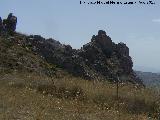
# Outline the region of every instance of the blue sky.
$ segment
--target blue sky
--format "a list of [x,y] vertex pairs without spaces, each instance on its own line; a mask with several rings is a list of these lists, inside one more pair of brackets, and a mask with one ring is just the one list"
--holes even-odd
[[[84,4],[80,5],[80,0],[17,0],[1,0],[0,5],[0,15],[3,19],[7,17],[8,13],[12,12],[16,16],[18,17],[17,31],[27,34],[37,34],[41,35],[46,38],[51,37],[63,43],[72,45],[73,48],[80,48],[84,44],[90,41],[92,35],[96,34],[99,29],[105,30],[115,43],[122,42],[126,43],[130,50],[130,54],[133,60],[135,68],[140,69],[140,67],[135,66],[141,66],[145,67],[146,71],[160,72],[160,24],[160,1],[157,0],[153,1],[157,4],[153,5],[142,5],[138,4],[132,5],[90,5]],[[85,1],[96,1],[94,0],[82,0]],[[130,1],[128,0],[116,0],[119,1]],[[146,1],[148,0],[141,0]],[[106,1],[102,0],[100,1]]]

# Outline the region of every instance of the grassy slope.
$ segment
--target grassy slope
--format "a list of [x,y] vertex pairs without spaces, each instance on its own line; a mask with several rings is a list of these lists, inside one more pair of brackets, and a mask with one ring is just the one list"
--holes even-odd
[[[21,44],[15,43],[18,42],[12,39],[14,38],[10,37],[5,38],[0,37],[0,69],[1,72],[10,72],[15,70],[24,71],[38,71],[36,70],[42,71],[43,68],[47,67],[47,64],[38,56],[34,54],[26,47],[19,45]],[[14,39],[16,39],[15,37]]]
[[158,103],[160,99],[157,94],[150,90],[142,88],[136,88],[135,86],[127,84],[120,85],[119,96],[119,113],[118,110],[118,103],[116,97],[116,85],[107,82],[87,81],[80,78],[76,78],[70,75],[62,70],[57,69],[57,76],[48,77],[47,75],[43,74],[43,69],[51,68],[46,62],[26,48],[14,43],[9,40],[7,42],[5,38],[0,38],[0,71],[1,69],[0,78],[0,119],[5,120],[11,119],[32,120],[45,120],[43,119],[52,120],[54,119],[59,120],[113,120],[128,120],[133,119],[146,120],[149,113],[153,118],[157,116],[160,103]]
[[42,76],[32,73],[27,74],[27,73],[13,73],[11,74],[1,75],[0,84],[0,119],[17,119],[36,120],[34,119],[41,120],[48,119],[50,120],[55,119],[59,120],[63,119],[76,120],[109,120],[116,119],[127,120],[134,119],[145,120],[148,113],[151,113],[152,115],[156,115],[156,110],[158,103],[156,103],[158,100],[157,95],[145,89],[136,89],[131,85],[121,85],[120,87],[119,112],[117,112],[116,87],[112,84],[99,82],[94,83],[90,81],[87,81],[69,76],[62,77],[58,78],[49,78],[46,76]]

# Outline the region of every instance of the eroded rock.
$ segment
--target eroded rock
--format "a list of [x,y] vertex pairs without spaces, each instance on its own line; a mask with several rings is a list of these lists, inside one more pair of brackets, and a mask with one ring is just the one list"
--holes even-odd
[[82,77],[88,79],[92,79],[105,80],[116,81],[115,79],[115,75],[117,75],[122,79],[120,80],[125,82],[125,81],[134,83],[138,83],[142,84],[141,80],[138,79],[134,73],[132,67],[133,67],[133,63],[131,58],[129,55],[129,48],[124,43],[120,43],[116,44],[112,41],[110,37],[106,35],[106,32],[102,30],[98,30],[98,35],[93,35],[91,40],[92,41],[82,46],[82,48],[77,50],[72,48],[70,45],[64,45],[57,41],[53,39],[46,39],[46,40],[40,36],[28,36],[27,40],[27,44],[29,44],[34,47],[34,52],[36,52],[45,58],[47,62],[55,64],[58,66],[63,68],[74,75]]

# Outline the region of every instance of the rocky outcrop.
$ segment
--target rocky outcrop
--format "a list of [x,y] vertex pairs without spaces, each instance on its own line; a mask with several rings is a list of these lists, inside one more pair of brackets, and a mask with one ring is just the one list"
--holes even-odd
[[[0,17],[0,36],[3,35],[1,36],[8,34],[8,35],[12,35],[12,39],[19,45],[21,45],[27,49],[31,49],[34,53],[39,55],[49,63],[54,64],[66,70],[76,76],[79,76],[88,79],[105,80],[116,81],[116,77],[114,76],[119,76],[121,81],[126,82],[124,81],[128,81],[134,83],[138,83],[142,84],[141,80],[138,79],[133,71],[132,66],[133,68],[133,63],[131,58],[129,55],[129,48],[125,45],[127,44],[121,43],[115,44],[111,39],[106,33],[105,31],[101,30],[99,30],[97,35],[93,35],[90,42],[84,45],[79,49],[78,50],[74,49],[69,45],[65,45],[53,39],[46,39],[38,35],[33,35],[27,36],[23,35],[19,38],[13,38],[16,36],[15,32],[17,21],[17,17],[13,16],[12,12],[8,16],[8,18],[3,20]],[[20,36],[20,34],[17,35]]]
[[3,19],[3,22],[0,16],[0,36],[3,35],[7,34],[12,35],[13,35],[16,29],[17,19],[17,17],[12,14],[14,13],[9,13],[8,17],[6,18],[8,19]]
[[29,46],[34,52],[38,54],[46,60],[47,62],[55,64],[60,67],[63,68],[69,72],[76,76],[79,76],[88,79],[107,80],[114,81],[116,80],[115,76],[117,75],[119,76],[121,81],[125,82],[129,82],[142,84],[141,80],[137,78],[132,68],[133,64],[131,57],[129,55],[129,48],[125,45],[127,44],[121,43],[115,44],[111,39],[109,36],[107,36],[106,32],[102,30],[98,30],[98,35],[93,35],[91,42],[88,43],[84,45],[79,49],[78,50],[74,49],[69,45],[64,45],[57,41],[53,39],[45,39],[40,36],[36,35],[32,35],[27,37],[26,38],[25,46]]

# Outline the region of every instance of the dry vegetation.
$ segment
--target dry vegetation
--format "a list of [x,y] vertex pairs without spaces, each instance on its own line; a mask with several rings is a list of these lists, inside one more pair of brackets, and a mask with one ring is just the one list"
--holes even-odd
[[116,97],[116,85],[106,82],[88,81],[73,77],[66,73],[61,74],[58,78],[50,78],[46,76],[41,74],[28,73],[24,73],[12,72],[14,73],[4,74],[0,74],[0,119],[5,120],[146,120],[149,116],[156,120],[158,116],[159,108],[160,103],[158,94],[150,90],[143,88],[138,88],[128,84],[121,84],[119,92],[119,109],[118,104]]
[[[4,37],[0,37],[0,120],[147,120],[150,116],[153,120],[158,118],[160,111],[160,98],[159,94],[154,91],[150,89],[142,88],[129,84],[121,84],[119,88],[119,98],[117,101],[116,89],[116,85],[108,82],[89,81],[74,77],[50,64],[46,62],[38,55],[34,53],[30,50],[29,46],[25,46],[18,44],[24,41],[25,37],[18,34],[13,37],[8,36]],[[54,71],[58,75],[51,77],[43,74],[53,75]],[[57,73],[55,69],[58,69]]]
[[[158,119],[160,111],[160,98],[159,94],[151,90],[144,88],[139,88],[133,85],[127,84],[121,84],[119,90],[119,98],[117,101],[116,92],[116,85],[112,83],[107,82],[89,81],[74,77],[52,65],[48,64],[38,56],[32,52],[25,46],[19,46],[17,43],[13,42],[12,37],[7,37],[5,38],[0,38],[0,104],[0,120],[147,120],[150,116],[154,120]],[[53,68],[57,69],[56,76],[58,77],[44,75],[44,70],[48,71],[48,69],[54,73],[54,69]],[[19,41],[19,38],[14,39]],[[49,75],[53,74],[49,72]]]

